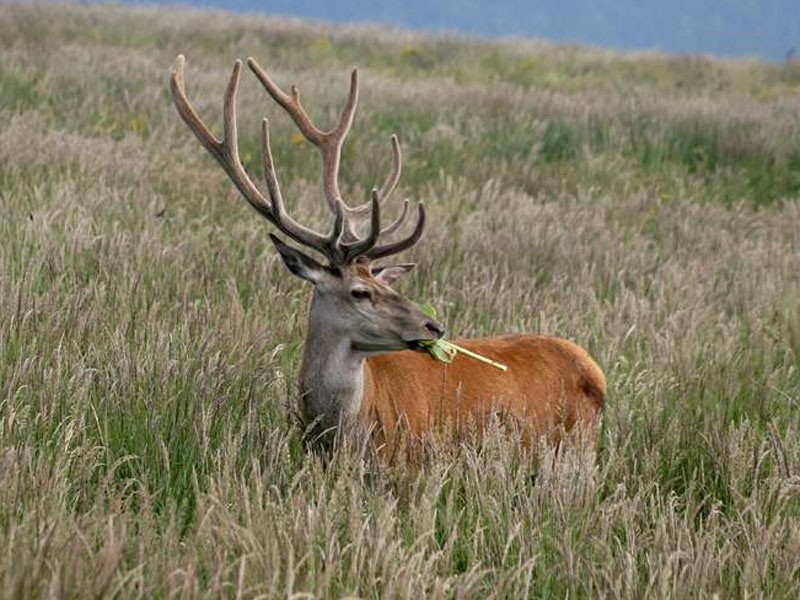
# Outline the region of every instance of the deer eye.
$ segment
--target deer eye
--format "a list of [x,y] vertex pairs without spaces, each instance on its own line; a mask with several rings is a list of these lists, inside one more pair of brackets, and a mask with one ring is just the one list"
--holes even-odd
[[360,300],[371,299],[372,295],[371,291],[364,289],[356,288],[351,291],[351,296],[355,299]]

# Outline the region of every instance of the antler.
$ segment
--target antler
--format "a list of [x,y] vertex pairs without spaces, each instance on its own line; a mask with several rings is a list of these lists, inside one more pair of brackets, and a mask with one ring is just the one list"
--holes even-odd
[[[368,202],[355,207],[348,206],[341,198],[338,181],[342,145],[351,127],[358,102],[358,69],[351,71],[351,81],[349,94],[337,125],[329,131],[323,131],[314,125],[310,117],[302,105],[298,87],[293,85],[290,89],[290,95],[285,92],[273,81],[262,67],[251,57],[247,61],[250,68],[271,96],[291,117],[307,140],[319,149],[323,164],[323,194],[327,204],[334,214],[341,208],[345,217],[343,240],[349,242],[358,239],[352,228],[352,219],[362,219],[368,216],[373,202]],[[384,183],[377,192],[377,199],[380,205],[384,204],[396,187],[401,173],[402,159],[399,141],[394,133],[390,138],[392,154],[392,168]],[[401,226],[408,212],[408,201],[405,200],[399,216],[392,224],[381,230],[380,236],[391,234]],[[420,203],[420,217],[410,238],[414,238],[412,245],[418,240],[422,232],[415,230],[424,226],[424,209]],[[400,251],[409,246],[403,246]],[[388,255],[382,252],[381,256]]]
[[[413,245],[421,236],[425,221],[424,205],[419,203],[419,217],[414,231],[406,239],[377,246],[380,236],[393,232],[400,226],[407,212],[408,201],[405,201],[401,216],[383,231],[380,226],[380,207],[396,185],[400,172],[400,153],[396,136],[392,136],[393,152],[393,170],[380,190],[373,190],[371,201],[359,207],[350,208],[341,199],[338,187],[338,173],[342,144],[352,123],[358,99],[358,82],[356,69],[352,72],[350,93],[339,123],[334,129],[324,132],[314,126],[300,102],[299,91],[294,86],[290,97],[274,84],[252,58],[248,60],[248,64],[273,97],[290,115],[308,140],[320,149],[323,159],[323,188],[326,201],[334,216],[331,233],[325,236],[298,223],[288,215],[285,209],[270,147],[268,120],[263,118],[261,139],[263,168],[269,201],[258,189],[244,170],[238,152],[236,114],[236,98],[241,72],[242,61],[236,60],[224,97],[223,112],[223,136],[221,140],[216,138],[202,120],[186,96],[184,81],[184,56],[178,54],[170,81],[173,99],[181,117],[209,153],[214,157],[248,202],[281,231],[297,242],[321,253],[327,257],[331,265],[346,264],[361,256],[372,259],[397,253]],[[352,230],[349,217],[370,214],[370,230],[364,238],[358,238]]]

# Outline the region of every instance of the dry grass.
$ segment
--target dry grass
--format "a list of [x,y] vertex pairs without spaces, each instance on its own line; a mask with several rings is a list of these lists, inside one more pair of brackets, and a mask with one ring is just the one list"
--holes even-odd
[[[185,11],[0,5],[0,477],[0,595],[7,597],[339,597],[800,597],[800,302],[800,74],[795,66],[606,53],[540,44],[499,44]],[[358,200],[389,168],[388,134],[399,131],[407,158],[401,192],[428,200],[433,225],[414,254],[421,267],[403,291],[439,306],[450,329],[466,336],[520,330],[572,337],[590,349],[608,374],[607,442],[597,462],[570,450],[555,459],[545,449],[536,465],[500,435],[480,447],[439,448],[421,471],[382,466],[351,448],[326,469],[304,452],[284,406],[293,402],[307,290],[283,273],[266,239],[267,227],[250,212],[178,119],[166,93],[169,68],[179,50],[188,56],[188,91],[211,121],[219,118],[222,92],[233,57],[257,56],[284,85],[297,80],[314,114],[333,117],[345,93],[348,65],[362,67],[362,107],[342,169],[347,191]],[[292,127],[247,75],[240,98],[242,152],[249,166],[257,165],[257,119],[274,115],[276,161],[296,214],[322,219],[312,148],[291,143]]]

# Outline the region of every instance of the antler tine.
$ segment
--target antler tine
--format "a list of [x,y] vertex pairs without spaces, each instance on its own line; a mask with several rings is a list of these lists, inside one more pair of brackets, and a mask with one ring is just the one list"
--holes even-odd
[[[358,71],[355,67],[351,73],[351,84],[347,100],[341,114],[339,122],[336,127],[325,134],[325,144],[320,148],[323,161],[323,191],[327,202],[334,212],[340,207],[347,208],[341,197],[338,180],[340,165],[342,145],[352,125],[358,102],[359,92]],[[344,219],[344,225],[346,235],[352,231],[345,210]]]
[[180,116],[201,143],[217,160],[221,160],[221,153],[222,143],[213,135],[200,118],[188,100],[185,93],[184,74],[185,57],[180,53],[176,58],[174,68],[170,78],[170,86],[173,99]]
[[403,239],[394,242],[372,247],[371,249],[364,253],[364,256],[372,260],[381,258],[401,252],[413,246],[421,237],[424,229],[426,218],[424,203],[420,201],[418,204],[418,215],[417,222],[414,229],[410,235]]
[[[382,206],[394,190],[400,178],[402,167],[402,157],[401,150],[398,138],[396,134],[392,134],[390,139],[392,152],[392,169],[378,192],[380,202]],[[366,216],[371,206],[371,202],[369,201],[358,206],[346,209],[349,217],[360,219]]]
[[267,118],[262,118],[261,137],[262,163],[263,172],[269,195],[272,201],[272,209],[277,214],[282,214],[284,211],[283,199],[274,165],[273,157],[271,151],[269,128],[269,122]]
[[[277,220],[286,221],[291,219],[285,211],[282,197],[272,156],[269,137],[268,119],[264,118],[262,122],[262,152],[263,168],[267,185],[272,201],[273,211]],[[344,260],[340,247],[340,243],[344,226],[345,217],[340,203],[337,208],[331,233],[325,240],[321,247],[316,248],[327,257],[332,264],[336,264]],[[304,226],[297,224],[298,228]]]
[[262,145],[265,176],[268,190],[272,203],[267,200],[250,179],[243,167],[238,153],[236,115],[236,100],[242,65],[241,61],[236,61],[225,92],[223,107],[223,137],[220,141],[212,134],[188,99],[185,91],[184,70],[185,58],[180,53],[176,58],[174,70],[170,78],[170,86],[175,104],[180,116],[201,143],[222,167],[245,198],[259,213],[270,221],[281,231],[299,243],[314,249],[328,256],[332,260],[336,257],[332,254],[326,237],[298,223],[286,214],[273,164],[269,143],[268,126],[266,120],[262,123]]
[[363,239],[348,244],[344,244],[344,254],[347,261],[352,260],[360,256],[365,255],[374,247],[378,240],[381,233],[380,220],[380,203],[377,189],[373,189],[371,196],[371,221],[369,234]]
[[249,67],[275,101],[289,114],[305,137],[313,144],[319,146],[322,142],[324,135],[322,131],[315,127],[301,103],[299,90],[296,86],[292,86],[290,95],[286,94],[283,90],[274,83],[268,75],[253,58],[249,57],[247,61]]
[[332,138],[335,138],[340,146],[351,128],[358,102],[359,94],[359,82],[358,69],[354,67],[351,73],[351,80],[349,93],[338,124],[330,133]]
[[424,229],[425,217],[424,205],[421,201],[418,205],[418,219],[415,228],[411,234],[402,240],[377,246],[376,245],[381,236],[392,233],[397,230],[404,220],[408,211],[409,199],[404,199],[402,212],[394,222],[385,228],[381,229],[380,224],[381,199],[378,190],[373,189],[371,196],[371,217],[370,232],[366,238],[343,244],[344,251],[343,255],[346,262],[362,256],[368,259],[372,260],[398,253],[414,245],[420,239]]
[[[299,90],[296,85],[291,87],[291,94],[287,94],[277,86],[252,56],[248,61],[248,65],[270,95],[291,117],[307,140],[319,149],[323,159],[323,189],[325,199],[332,213],[336,214],[338,202],[341,202],[338,180],[342,144],[352,125],[358,102],[358,70],[353,68],[349,94],[337,125],[329,131],[322,131],[314,125],[301,103]],[[346,234],[350,235],[350,227],[347,218],[348,207],[344,204],[345,216],[344,226]]]
[[393,223],[381,230],[381,236],[390,234],[396,231],[402,224],[407,216],[410,203],[408,199],[404,199],[402,207],[400,214]]
[[[328,244],[335,256],[341,257],[341,252],[340,245],[345,225],[345,217],[342,203],[340,201],[336,206],[334,222],[331,233],[328,239]],[[341,260],[346,263],[346,256]]]
[[187,98],[185,91],[184,69],[185,59],[183,55],[178,55],[170,81],[171,91],[179,114],[201,143],[223,168],[246,199],[262,214],[269,213],[270,205],[243,170],[236,151],[237,135],[235,112],[235,102],[241,71],[241,60],[235,63],[224,95],[223,138],[219,141],[209,130]]
[[385,201],[391,194],[394,190],[400,178],[402,167],[402,159],[401,148],[397,134],[392,134],[390,139],[392,151],[392,170],[384,183],[379,190],[379,194],[381,201]]
[[[402,158],[399,141],[396,135],[393,133],[390,139],[392,151],[392,167],[391,171],[378,192],[379,203],[383,206],[395,188],[399,180],[402,167]],[[362,220],[367,214],[371,207],[371,202],[367,202],[355,207],[345,207],[347,219]],[[389,235],[398,229],[402,224],[407,216],[408,208],[408,200],[405,199],[399,216],[393,223],[382,230],[380,236]],[[349,226],[346,232],[347,242],[357,238],[353,231],[352,226],[348,223]]]

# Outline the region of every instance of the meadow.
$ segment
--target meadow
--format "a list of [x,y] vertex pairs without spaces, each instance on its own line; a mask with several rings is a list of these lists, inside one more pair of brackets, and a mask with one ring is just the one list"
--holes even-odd
[[[494,41],[196,11],[0,3],[0,596],[6,598],[274,598],[652,598],[800,598],[800,64],[611,52],[535,41]],[[222,95],[234,59],[255,56],[283,87],[297,82],[309,111],[320,123],[333,122],[346,95],[350,67],[361,68],[361,103],[342,163],[345,197],[359,203],[390,169],[389,135],[399,134],[405,154],[399,195],[426,200],[430,222],[424,239],[407,255],[419,268],[399,289],[409,297],[434,304],[451,333],[465,337],[522,330],[574,339],[594,355],[610,382],[603,447],[596,457],[574,448],[526,454],[502,432],[490,432],[482,444],[434,445],[423,465],[384,464],[357,448],[344,448],[328,465],[304,451],[292,412],[309,289],[286,273],[266,235],[272,228],[251,210],[176,115],[166,84],[177,53],[187,55],[187,91],[209,124],[220,133]],[[316,153],[246,71],[239,95],[240,152],[254,179],[259,175],[259,120],[270,116],[277,169],[293,215],[314,225],[324,223]]]

